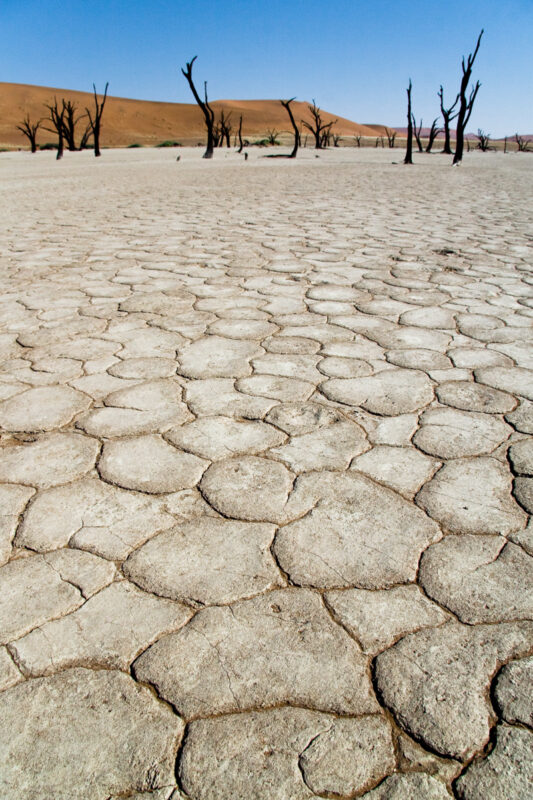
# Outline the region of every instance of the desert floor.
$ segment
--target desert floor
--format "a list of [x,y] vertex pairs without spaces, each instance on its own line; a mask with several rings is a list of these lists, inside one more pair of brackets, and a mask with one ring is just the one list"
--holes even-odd
[[276,151],[253,150],[247,163],[232,150],[202,161],[201,150],[136,150],[72,153],[56,164],[53,152],[1,154],[0,564],[0,794],[4,800],[106,800],[110,798],[218,800],[291,800],[363,796],[373,800],[515,800],[532,796],[533,530],[526,511],[533,511],[533,272],[531,215],[533,155],[471,154],[454,170],[448,157],[416,155],[414,167],[403,167],[401,150],[303,150],[296,161],[265,158]]

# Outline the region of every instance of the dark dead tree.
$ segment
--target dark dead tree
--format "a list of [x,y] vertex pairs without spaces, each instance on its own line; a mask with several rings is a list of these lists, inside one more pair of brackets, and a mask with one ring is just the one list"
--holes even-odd
[[267,129],[267,140],[269,145],[279,145],[278,136],[281,134],[274,129]]
[[339,144],[342,138],[340,134],[332,134],[333,142],[333,146],[335,147],[339,147]]
[[331,143],[332,135],[333,135],[331,130],[333,125],[338,121],[336,120],[331,122],[324,126],[322,132],[321,137],[321,141],[322,149],[329,147]]
[[445,138],[443,150],[442,152],[448,154],[452,154],[451,146],[450,123],[458,116],[459,110],[455,111],[456,106],[461,96],[458,94],[453,104],[448,108],[444,108],[443,88],[441,84],[438,94],[440,101],[440,106],[444,124],[444,130]]
[[70,100],[66,101],[63,98],[62,103],[64,111],[64,137],[66,141],[68,150],[72,152],[77,150],[75,139],[76,127],[79,121],[87,115],[83,114],[76,118],[77,105]]
[[490,144],[491,134],[485,134],[483,130],[478,129],[477,135],[478,141],[477,148],[484,152],[488,151],[490,148]]
[[529,145],[531,142],[531,140],[527,140],[520,136],[516,132],[515,137],[516,145],[517,143],[518,152],[529,152]]
[[95,157],[101,156],[100,146],[101,120],[107,96],[107,92],[109,83],[107,81],[102,101],[100,104],[98,101],[95,84],[93,83],[94,102],[95,107],[92,113],[87,107],[86,112],[93,137],[94,143],[94,151]]
[[221,110],[220,114],[219,129],[220,133],[219,144],[220,147],[224,146],[224,141],[229,149],[231,145],[230,138],[232,129],[231,120],[231,112],[226,116],[224,110]]
[[242,137],[242,124],[243,118],[240,114],[238,133],[239,148],[238,151],[239,155],[242,152],[244,145]]
[[412,142],[413,138],[412,107],[411,99],[412,83],[410,78],[407,90],[407,95],[408,105],[407,112],[408,126],[407,135],[406,152],[404,160],[404,164],[412,164]]
[[214,123],[213,128],[213,144],[214,148],[221,147],[223,142],[222,137],[222,132],[220,124],[220,121]]
[[355,142],[356,146],[360,148],[361,146],[361,135],[356,135],[353,137]]
[[80,151],[88,148],[89,146],[88,142],[92,134],[92,129],[90,123],[87,123],[85,130],[82,135],[79,146]]
[[442,131],[438,126],[438,119],[440,118],[435,118],[432,123],[428,136],[428,142],[426,148],[426,153],[430,153],[432,149],[434,143],[437,137]]
[[52,128],[44,128],[52,133],[56,133],[58,137],[58,143],[56,160],[60,160],[63,156],[64,144],[64,106],[59,110],[57,98],[54,98],[54,104],[45,104],[49,112],[48,121],[52,123]]
[[414,114],[412,114],[413,132],[415,138],[417,143],[418,148],[418,152],[423,152],[423,148],[422,144],[421,135],[423,124],[422,118],[420,119],[420,123],[417,128],[416,120]]
[[191,61],[186,63],[186,69],[182,69],[182,73],[188,82],[193,95],[204,116],[207,132],[207,146],[203,158],[209,159],[213,157],[214,141],[213,134],[215,114],[209,104],[207,94],[207,82],[204,82],[204,100],[202,101],[195,87],[192,76],[192,68],[197,56],[195,56]]
[[24,134],[29,140],[31,149],[31,153],[35,153],[37,151],[36,134],[42,122],[42,118],[35,123],[32,123],[28,113],[25,117],[20,125],[16,125],[16,128]]
[[394,149],[397,132],[387,127],[386,126],[385,131],[387,137],[388,143],[389,148]]
[[508,138],[507,135],[504,139],[504,149],[503,151],[505,155],[507,152],[507,146]]
[[288,100],[280,100],[281,105],[285,108],[288,114],[294,134],[294,146],[289,158],[295,158],[297,154],[298,149],[300,142],[300,132],[294,118],[291,107],[291,103],[296,99],[294,97]]
[[380,139],[378,136],[375,141],[375,148],[378,148],[379,146]]
[[380,140],[381,148],[384,148],[385,146],[384,141],[384,137],[382,136],[381,135]]
[[475,100],[481,84],[478,79],[467,97],[468,86],[471,78],[472,70],[480,45],[483,32],[483,28],[479,35],[474,51],[470,54],[465,63],[465,58],[462,59],[462,72],[463,72],[459,94],[460,102],[459,112],[457,118],[456,141],[456,149],[453,161],[454,165],[460,163],[463,157],[464,141],[464,133],[472,112]]
[[313,135],[315,139],[315,149],[323,149],[323,138],[324,130],[329,127],[329,131],[334,123],[335,122],[328,123],[324,123],[321,114],[321,109],[316,104],[315,100],[313,98],[312,105],[308,105],[308,109],[312,117],[312,122],[302,121],[303,126],[307,128]]

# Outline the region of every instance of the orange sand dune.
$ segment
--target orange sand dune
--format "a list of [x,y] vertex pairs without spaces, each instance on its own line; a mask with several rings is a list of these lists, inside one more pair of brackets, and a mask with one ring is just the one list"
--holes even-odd
[[[105,108],[102,126],[102,145],[118,147],[133,144],[154,145],[166,140],[176,140],[186,145],[204,141],[205,132],[202,113],[196,105],[137,100],[109,96]],[[0,147],[18,147],[27,145],[27,139],[15,128],[28,112],[32,121],[48,115],[45,104],[64,98],[77,104],[80,112],[84,112],[86,106],[93,108],[93,98],[91,93],[21,84],[0,83]],[[231,121],[235,129],[238,125],[239,115],[243,114],[243,138],[258,139],[269,129],[288,132],[290,128],[288,117],[278,100],[223,100],[211,102],[217,116],[221,109],[231,113]],[[339,117],[334,130],[344,136],[358,135],[376,137],[376,130]],[[296,120],[310,120],[307,104],[294,101],[293,112]],[[40,129],[37,141],[42,144],[55,141],[54,134]],[[336,119],[335,115],[323,111],[323,117],[326,122]],[[79,135],[81,135],[85,120],[79,122]]]

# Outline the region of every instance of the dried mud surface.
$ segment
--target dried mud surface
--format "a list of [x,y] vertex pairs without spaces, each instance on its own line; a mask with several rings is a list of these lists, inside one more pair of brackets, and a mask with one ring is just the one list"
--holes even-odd
[[304,150],[295,162],[223,151],[206,163],[198,149],[175,151],[105,151],[101,159],[70,153],[57,165],[51,153],[1,155],[0,429],[0,793],[6,800],[137,799],[154,800],[292,800],[312,798],[529,798],[532,764],[531,658],[533,651],[533,445],[533,254],[530,222],[533,157],[471,153],[458,169],[436,153],[405,169],[398,150]]

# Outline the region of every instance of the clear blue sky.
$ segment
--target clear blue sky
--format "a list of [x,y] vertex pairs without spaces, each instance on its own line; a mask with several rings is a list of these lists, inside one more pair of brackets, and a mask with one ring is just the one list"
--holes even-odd
[[482,128],[495,136],[516,132],[533,133],[533,0],[313,0],[40,0],[0,0],[0,80],[90,91],[93,80],[100,89],[109,79],[111,95],[191,103],[191,97],[179,67],[194,55],[199,55],[194,71],[199,83],[207,78],[210,99],[281,98],[295,95],[302,100],[315,99],[321,107],[359,122],[379,122],[391,125],[405,125],[405,88],[410,76],[413,81],[414,112],[428,123],[438,114],[437,88],[443,83],[446,97],[453,98],[458,90],[461,56],[470,52],[482,27],[486,30],[474,73],[483,82],[468,129]]

